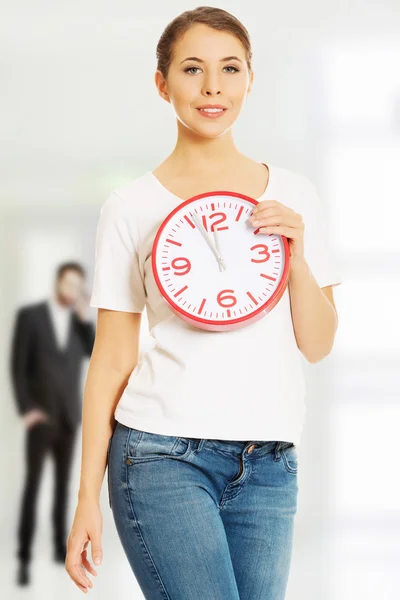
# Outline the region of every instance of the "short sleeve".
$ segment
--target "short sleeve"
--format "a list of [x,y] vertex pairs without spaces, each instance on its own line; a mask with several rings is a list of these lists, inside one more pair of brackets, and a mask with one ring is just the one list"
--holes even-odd
[[127,312],[143,312],[146,302],[146,293],[138,257],[136,233],[130,225],[125,213],[125,206],[122,199],[115,192],[111,193],[101,207],[96,234],[94,276],[90,306],[95,307]]
[[305,227],[304,232],[304,252],[305,258],[320,288],[332,285],[340,285],[343,281],[340,264],[334,252],[327,221],[327,217],[316,187],[307,177],[301,176],[304,183],[302,190],[302,206],[304,206],[302,216]]

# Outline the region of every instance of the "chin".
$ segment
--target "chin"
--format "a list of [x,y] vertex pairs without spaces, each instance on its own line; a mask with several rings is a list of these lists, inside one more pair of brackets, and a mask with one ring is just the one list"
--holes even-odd
[[223,128],[221,128],[217,130],[211,130],[211,132],[209,127],[207,127],[200,129],[193,129],[193,131],[199,135],[203,136],[201,137],[212,139],[217,138],[225,134],[228,129],[226,126]]
[[76,299],[64,298],[64,303],[69,307],[73,307],[76,301]]

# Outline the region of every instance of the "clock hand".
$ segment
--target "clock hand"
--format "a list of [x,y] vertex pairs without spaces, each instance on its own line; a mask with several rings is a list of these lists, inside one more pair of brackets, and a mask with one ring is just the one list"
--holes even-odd
[[198,226],[199,229],[206,240],[211,249],[214,253],[221,268],[221,264],[224,268],[226,268],[223,260],[218,251],[215,247],[204,228],[201,223],[196,213],[189,213]]
[[220,258],[219,257],[219,262],[220,270],[226,270],[226,265],[222,257],[219,244],[219,238],[217,234],[217,230],[214,230],[214,234],[215,244],[217,250]]
[[190,213],[197,225],[203,236],[214,253],[218,261],[221,258],[218,252],[208,235],[206,231],[196,213]]

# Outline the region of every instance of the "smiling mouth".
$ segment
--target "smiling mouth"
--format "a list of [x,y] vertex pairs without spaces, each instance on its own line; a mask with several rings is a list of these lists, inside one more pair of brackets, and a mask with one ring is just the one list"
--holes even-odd
[[213,112],[211,113],[218,112],[223,112],[228,109],[222,109],[220,108],[216,109],[212,109],[204,108],[206,109],[198,108],[196,109],[202,112]]
[[196,108],[196,109],[203,117],[212,119],[216,119],[222,116],[227,110],[228,109],[209,110]]

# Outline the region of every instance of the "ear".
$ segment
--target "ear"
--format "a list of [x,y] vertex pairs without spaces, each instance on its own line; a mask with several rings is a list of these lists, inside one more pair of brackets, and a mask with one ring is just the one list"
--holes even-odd
[[154,80],[159,94],[161,98],[162,98],[168,102],[170,102],[169,96],[168,94],[166,82],[162,74],[159,70],[156,70],[154,77]]

